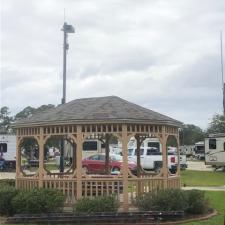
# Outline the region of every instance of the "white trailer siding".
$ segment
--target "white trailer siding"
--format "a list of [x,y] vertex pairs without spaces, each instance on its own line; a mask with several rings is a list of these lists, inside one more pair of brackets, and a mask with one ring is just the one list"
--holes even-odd
[[205,139],[205,161],[206,165],[211,165],[219,167],[221,167],[225,166],[225,134],[215,134],[213,135],[209,135],[209,137]]
[[3,154],[3,158],[7,161],[12,161],[16,160],[16,136],[14,135],[0,135],[0,143],[4,143],[7,144],[7,152],[1,153]]

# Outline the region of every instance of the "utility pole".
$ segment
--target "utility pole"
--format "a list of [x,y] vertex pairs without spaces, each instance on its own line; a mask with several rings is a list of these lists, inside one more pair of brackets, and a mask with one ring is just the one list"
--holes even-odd
[[222,82],[223,98],[223,113],[225,116],[225,86],[223,72],[223,40],[222,31],[220,31],[220,47],[221,63],[221,70]]
[[[61,102],[63,104],[67,103],[66,102],[66,60],[67,52],[69,48],[68,40],[67,39],[68,37],[68,33],[74,33],[75,31],[73,26],[72,25],[68,25],[65,21],[62,29],[64,38],[63,43],[63,96]],[[64,172],[64,140],[62,137],[61,142],[61,146],[60,163],[60,172]]]

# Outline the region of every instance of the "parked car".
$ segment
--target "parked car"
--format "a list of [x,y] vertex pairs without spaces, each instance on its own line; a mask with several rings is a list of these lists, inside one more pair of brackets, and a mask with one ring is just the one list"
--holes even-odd
[[[144,147],[140,149],[140,155],[141,165],[143,169],[148,170],[153,170],[157,172],[159,172],[160,168],[161,168],[163,163],[162,160],[162,154],[157,148],[151,147],[152,148],[146,147],[148,148]],[[177,155],[170,153],[168,153],[168,167],[172,173],[175,173],[177,169]],[[137,149],[135,148],[129,148],[128,151],[128,156],[129,160],[136,162],[137,160]]]
[[[82,167],[85,172],[89,174],[105,174],[106,170],[105,163],[105,154],[101,153],[99,154],[95,154],[85,158],[82,161]],[[118,174],[122,168],[123,158],[121,155],[114,154],[110,154],[109,157],[109,165],[111,172],[111,174]],[[128,166],[132,173],[135,174],[136,174],[137,168],[136,163],[132,161],[128,161]]]

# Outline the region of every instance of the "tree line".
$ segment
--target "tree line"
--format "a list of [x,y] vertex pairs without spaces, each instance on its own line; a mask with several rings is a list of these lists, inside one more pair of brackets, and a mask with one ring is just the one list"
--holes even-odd
[[[184,124],[180,130],[180,145],[192,145],[197,142],[202,141],[203,141],[205,137],[209,134],[214,133],[225,133],[225,115],[215,114],[212,118],[206,130],[204,130],[197,126],[192,124]],[[50,109],[55,108],[55,105],[51,104],[47,104],[49,105],[40,105],[42,106],[36,108],[29,106],[26,107],[21,111],[12,117],[9,107],[5,106],[1,107],[0,110],[0,134],[14,134],[15,132],[11,125],[12,125],[12,123],[18,120],[27,118],[37,113],[40,113],[46,111]]]

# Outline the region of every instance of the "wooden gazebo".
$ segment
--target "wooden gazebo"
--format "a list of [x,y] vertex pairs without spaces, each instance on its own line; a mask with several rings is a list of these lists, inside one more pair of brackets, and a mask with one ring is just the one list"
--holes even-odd
[[[148,192],[155,189],[176,188],[180,188],[180,170],[179,166],[176,174],[171,175],[168,169],[166,144],[169,136],[173,136],[177,141],[177,147],[179,147],[179,135],[178,130],[182,123],[178,121],[166,116],[134,104],[115,96],[78,99],[62,105],[48,111],[34,115],[26,119],[17,121],[14,125],[16,129],[17,141],[16,187],[19,189],[31,189],[35,187],[52,188],[61,189],[66,196],[66,203],[70,204],[81,198],[102,195],[116,194],[124,209],[127,210],[132,202],[132,198],[144,192]],[[85,139],[90,138],[103,139],[107,145],[107,138],[111,135],[115,135],[122,144],[122,153],[123,161],[122,170],[119,174],[115,175],[108,174],[104,175],[90,175],[85,173],[82,169],[82,150]],[[44,147],[47,140],[52,137],[66,138],[71,141],[75,147],[74,150],[73,170],[69,172],[49,173],[44,166]],[[155,137],[159,139],[162,145],[162,151],[163,165],[160,173],[156,174],[143,171],[140,166],[140,146],[142,141],[149,137]],[[23,173],[21,165],[21,144],[25,138],[33,138],[38,142],[39,156],[39,167],[37,173],[28,176]],[[130,137],[135,137],[137,142],[137,176],[132,174],[129,170],[128,165],[128,156],[127,147]],[[109,149],[106,144],[106,156]]]

